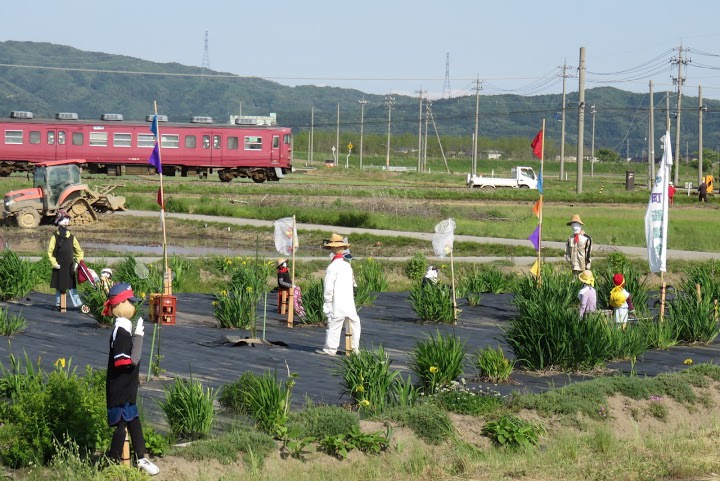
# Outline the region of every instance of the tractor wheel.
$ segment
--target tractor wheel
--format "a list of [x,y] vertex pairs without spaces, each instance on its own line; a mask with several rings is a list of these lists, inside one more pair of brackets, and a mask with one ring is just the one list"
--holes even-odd
[[25,207],[19,211],[16,217],[16,221],[18,226],[22,228],[35,228],[39,226],[41,218],[39,213],[36,209],[29,207]]
[[84,225],[93,223],[97,220],[97,216],[95,212],[91,207],[87,200],[82,198],[76,200],[67,210],[67,211],[71,218],[71,225]]

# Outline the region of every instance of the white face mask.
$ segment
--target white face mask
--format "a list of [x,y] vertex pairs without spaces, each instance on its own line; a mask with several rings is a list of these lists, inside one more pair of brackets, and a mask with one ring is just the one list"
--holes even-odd
[[574,234],[579,234],[581,231],[582,230],[582,226],[578,223],[577,222],[573,222],[572,224],[571,222],[571,227]]
[[58,222],[58,225],[61,226],[68,226],[70,222],[70,219],[66,218],[64,218]]

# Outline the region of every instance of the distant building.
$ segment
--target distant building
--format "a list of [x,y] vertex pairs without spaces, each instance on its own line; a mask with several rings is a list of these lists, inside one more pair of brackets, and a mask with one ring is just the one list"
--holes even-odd
[[237,115],[230,115],[229,122],[231,124],[237,125],[260,126],[273,126],[277,125],[276,113],[271,113],[267,116],[259,116]]
[[486,150],[480,152],[480,159],[494,160],[499,159],[502,157],[502,152],[498,150]]

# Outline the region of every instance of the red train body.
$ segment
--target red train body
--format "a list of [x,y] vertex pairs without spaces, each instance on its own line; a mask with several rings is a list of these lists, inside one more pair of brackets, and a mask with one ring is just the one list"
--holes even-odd
[[[104,115],[102,120],[46,120],[32,119],[32,113],[14,111],[9,119],[0,120],[0,176],[6,176],[17,171],[32,171],[33,163],[72,158],[87,159],[86,169],[92,172],[113,175],[153,173],[155,168],[148,163],[154,144],[150,123],[122,121],[118,115]],[[292,142],[291,129],[277,126],[256,126],[212,124],[208,117],[193,117],[194,123],[159,122],[163,171],[165,175],[182,175],[195,174],[206,177],[208,173],[217,172],[221,181],[229,182],[236,177],[247,177],[257,182],[276,181],[292,170]],[[58,117],[77,117],[72,114],[58,114]],[[11,118],[19,114],[27,118]]]

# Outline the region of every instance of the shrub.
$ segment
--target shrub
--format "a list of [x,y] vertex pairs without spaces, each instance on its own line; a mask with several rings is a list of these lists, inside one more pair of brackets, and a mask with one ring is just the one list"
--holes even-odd
[[236,461],[239,453],[243,453],[245,463],[254,467],[260,467],[265,458],[276,446],[272,438],[266,434],[250,429],[234,429],[218,437],[197,441],[176,452],[180,456],[191,461],[214,459],[225,465]]
[[303,306],[305,310],[306,316],[302,321],[307,324],[316,325],[320,325],[324,324],[324,315],[322,310],[324,302],[324,284],[322,280],[318,279],[310,282],[302,291]]
[[[21,258],[13,251],[9,249],[5,249],[0,255],[0,300],[5,301],[7,300],[18,299],[25,296],[35,287],[39,280],[37,276],[35,265],[31,262]],[[46,277],[48,282],[50,277]]]
[[417,251],[407,263],[404,270],[406,275],[410,280],[414,281],[418,281],[422,279],[427,269],[428,263],[427,259],[423,253]]
[[694,265],[690,266],[683,282],[679,288],[686,293],[692,293],[696,292],[696,285],[699,284],[701,289],[701,299],[720,299],[720,261],[713,259]]
[[698,301],[695,294],[681,292],[669,303],[666,321],[673,325],[679,341],[686,342],[697,342],[710,343],[717,337],[720,330],[720,326],[715,316],[715,308],[712,300],[708,295]]
[[192,440],[201,439],[209,435],[213,425],[215,413],[213,405],[216,395],[212,388],[205,389],[201,383],[192,379],[176,378],[173,383],[165,389],[165,400],[159,403],[165,418],[169,425],[173,436],[179,439],[187,439]]
[[479,349],[475,354],[474,363],[480,377],[487,379],[490,383],[499,383],[506,382],[509,378],[514,368],[515,360],[508,360],[505,356],[503,351],[499,346],[495,349],[488,347]]
[[431,403],[422,403],[412,407],[392,410],[387,413],[390,419],[412,429],[415,434],[427,443],[436,445],[440,444],[449,438],[453,433],[454,429],[451,421],[446,411],[443,410]]
[[479,392],[478,393],[470,391],[465,385],[454,381],[450,386],[441,388],[438,393],[432,397],[432,402],[442,408],[448,411],[460,414],[471,415],[482,415],[494,411],[503,405],[503,401],[499,393],[490,391],[486,394]]
[[502,416],[499,420],[487,422],[483,429],[483,433],[495,442],[499,446],[511,448],[525,447],[530,445],[537,446],[539,441],[539,437],[545,433],[544,429],[541,425],[528,422],[514,415],[509,414]]
[[18,314],[10,314],[8,306],[4,308],[0,308],[0,335],[9,337],[24,330],[27,324],[25,318]]
[[234,382],[222,386],[218,398],[220,405],[226,408],[239,413],[248,414],[246,411],[246,404],[244,398],[244,393],[249,389],[250,377],[256,376],[251,371],[246,371]]
[[229,291],[224,290],[215,295],[215,299],[213,302],[213,314],[218,321],[221,328],[236,328],[249,329],[253,338],[255,336],[256,326],[256,321],[257,295],[249,285],[248,287],[237,290],[233,289]]
[[[163,284],[163,273],[160,269],[153,265],[146,266],[138,262],[132,255],[128,255],[124,260],[114,265],[113,270],[113,281],[130,283],[135,293],[157,293],[162,292]],[[143,267],[148,269],[142,276],[137,274],[145,270]]]
[[375,412],[381,412],[391,397],[394,380],[400,372],[390,369],[391,361],[388,355],[381,346],[375,351],[362,350],[347,357],[343,357],[338,373],[341,377],[342,395],[349,395],[360,409]]
[[465,354],[465,343],[452,334],[445,336],[436,329],[436,337],[429,336],[424,340],[419,341],[413,349],[411,353],[410,367],[418,379],[426,394],[433,394],[441,386],[448,385],[462,374],[464,370],[463,362]]
[[408,376],[406,380],[399,374],[394,381],[392,392],[391,403],[392,405],[402,407],[409,407],[415,405],[418,401],[422,393],[421,389],[413,384],[411,376]]
[[320,439],[326,436],[334,436],[340,434],[349,432],[354,427],[359,425],[359,419],[357,414],[340,406],[326,405],[318,406],[310,405],[299,411],[294,411],[290,413],[288,421],[288,430],[297,432],[299,437],[304,437],[311,436]]
[[446,284],[429,284],[415,283],[412,288],[410,298],[412,309],[422,322],[452,323],[456,322],[451,290]]
[[278,382],[276,373],[268,372],[259,375],[249,372],[245,373],[241,379],[240,386],[242,393],[238,398],[241,405],[241,411],[252,417],[260,430],[276,437],[285,437],[287,430],[286,426],[290,404],[290,399],[295,381],[293,375],[285,382]]

